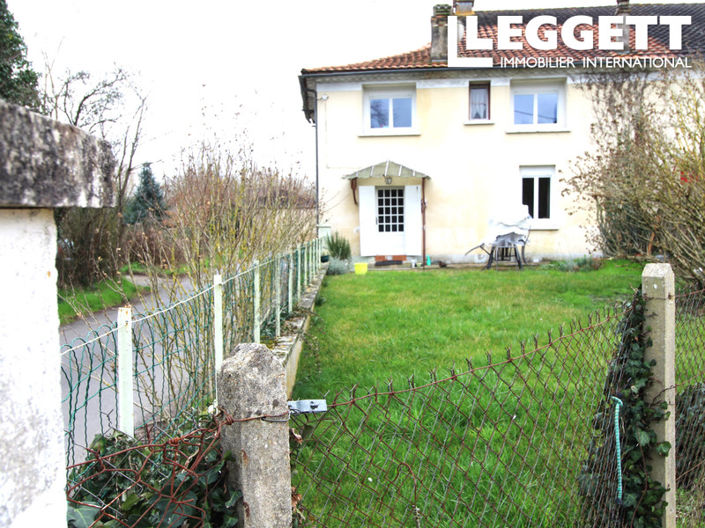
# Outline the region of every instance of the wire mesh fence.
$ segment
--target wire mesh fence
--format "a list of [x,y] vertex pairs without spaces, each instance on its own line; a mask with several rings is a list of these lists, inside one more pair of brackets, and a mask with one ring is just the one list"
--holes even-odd
[[[83,462],[100,455],[99,445],[123,441],[115,429],[125,430],[122,424],[129,422],[128,435],[134,434],[137,446],[127,448],[143,471],[160,473],[168,481],[183,464],[174,462],[178,448],[190,449],[191,443],[170,444],[168,439],[185,435],[193,440],[199,435],[191,437],[189,431],[199,429],[205,412],[215,395],[215,379],[217,371],[216,326],[222,326],[222,347],[228,350],[241,342],[259,341],[261,331],[274,335],[282,317],[293,311],[312,275],[304,277],[302,266],[292,264],[306,257],[312,268],[320,261],[320,240],[313,240],[288,255],[271,258],[217,284],[196,292],[162,310],[147,314],[132,314],[128,323],[127,343],[121,342],[118,322],[62,346],[62,383],[69,501],[81,502],[87,478],[94,484],[102,479],[144,491],[144,484],[136,478],[135,467],[122,468],[106,466],[95,475],[96,462]],[[90,508],[101,511],[105,518],[126,518],[100,497],[93,497]],[[130,358],[130,382],[126,386],[119,370],[126,353]],[[218,287],[222,304],[222,320],[216,322],[214,304]],[[104,484],[117,493],[117,484]],[[167,460],[167,447],[174,456]],[[188,511],[197,516],[198,508]],[[178,506],[181,514],[188,510]]]
[[[363,391],[354,388],[349,394],[338,394],[325,415],[293,416],[292,424],[302,437],[293,457],[293,484],[297,490],[299,519],[304,526],[337,527],[395,527],[606,526],[619,514],[615,506],[619,491],[618,457],[615,438],[598,433],[610,429],[616,411],[610,397],[621,379],[620,365],[614,363],[615,351],[619,349],[621,311],[605,313],[584,327],[577,326],[540,347],[497,361],[488,358],[486,365],[468,364],[467,368],[444,376],[433,375],[421,384],[411,378],[407,388]],[[606,383],[608,370],[613,373],[611,383]]]
[[85,454],[85,446],[88,446],[95,434],[105,434],[117,424],[116,373],[117,341],[116,324],[102,326],[85,337],[76,339],[72,343],[61,346],[61,358],[62,408],[65,421],[65,446],[67,467]]
[[144,428],[141,434],[150,441],[158,441],[163,435],[179,429],[180,423],[195,423],[193,416],[208,406],[215,391],[215,373],[213,339],[213,288],[208,288],[165,310],[152,314],[136,314],[132,329],[134,360],[135,414],[137,422]]
[[678,494],[677,507],[680,527],[700,527],[705,525],[705,335],[705,289],[679,294],[676,298],[676,475]]

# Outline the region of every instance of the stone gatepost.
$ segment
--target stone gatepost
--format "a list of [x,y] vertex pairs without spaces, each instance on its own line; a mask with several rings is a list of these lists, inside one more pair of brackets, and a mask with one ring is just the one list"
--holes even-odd
[[264,345],[254,344],[239,344],[224,362],[217,379],[219,404],[233,418],[240,420],[222,429],[222,449],[233,454],[234,460],[230,465],[230,486],[242,492],[242,500],[238,507],[239,528],[289,528],[292,523],[291,494],[291,477],[289,457],[288,426],[288,410],[286,390],[286,374],[280,360]]
[[52,209],[63,207],[108,207],[113,205],[112,180],[115,164],[109,145],[95,139],[79,129],[50,120],[23,108],[0,101],[0,299],[0,441],[0,526],[25,527],[66,526],[65,465],[60,379],[61,373],[56,267],[57,236]]

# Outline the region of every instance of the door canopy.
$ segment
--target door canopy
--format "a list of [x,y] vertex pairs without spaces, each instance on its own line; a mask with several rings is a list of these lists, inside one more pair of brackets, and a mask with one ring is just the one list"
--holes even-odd
[[379,163],[347,175],[342,178],[349,180],[377,178],[383,178],[389,185],[392,178],[415,178],[430,179],[430,176],[392,161],[384,161]]

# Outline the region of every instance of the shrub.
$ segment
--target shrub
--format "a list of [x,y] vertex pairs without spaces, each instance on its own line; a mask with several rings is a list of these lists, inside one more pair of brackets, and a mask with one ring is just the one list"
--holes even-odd
[[350,245],[347,239],[338,233],[337,232],[326,237],[326,243],[330,256],[335,259],[342,260],[348,260],[351,256],[351,250]]
[[344,274],[349,272],[349,265],[347,261],[341,260],[337,258],[331,258],[330,262],[328,267],[327,274],[332,275],[339,275]]

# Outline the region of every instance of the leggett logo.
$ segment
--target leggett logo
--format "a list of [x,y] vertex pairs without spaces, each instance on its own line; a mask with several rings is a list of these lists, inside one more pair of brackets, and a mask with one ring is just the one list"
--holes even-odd
[[[692,24],[692,16],[599,16],[596,26],[593,17],[581,15],[570,17],[560,27],[555,16],[543,15],[532,18],[525,25],[523,16],[497,16],[497,31],[496,48],[494,39],[479,37],[478,16],[466,16],[465,46],[468,51],[524,50],[524,40],[532,49],[540,51],[557,50],[559,36],[565,47],[574,50],[626,51],[625,44],[629,39],[629,33],[634,32],[635,46],[628,51],[648,51],[650,31],[655,27],[667,26],[669,34],[669,47],[671,51],[681,51],[683,28]],[[644,57],[617,57],[611,56],[585,57],[583,67],[640,67],[689,66],[688,59],[681,57]],[[458,16],[448,16],[448,67],[494,68],[493,57],[458,57]],[[576,67],[575,57],[544,57],[536,56],[500,58],[500,67]],[[592,29],[579,29],[582,25]]]

